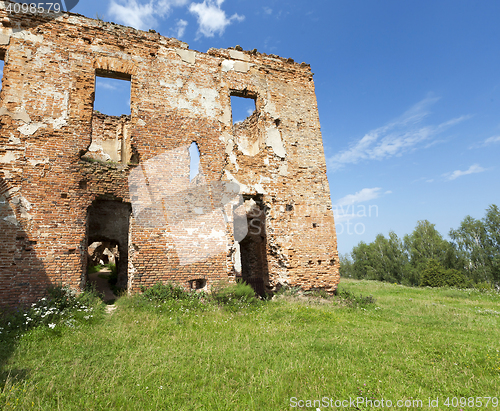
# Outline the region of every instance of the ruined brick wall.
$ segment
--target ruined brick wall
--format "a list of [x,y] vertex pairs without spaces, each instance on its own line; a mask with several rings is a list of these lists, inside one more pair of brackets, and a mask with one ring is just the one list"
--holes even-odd
[[[184,42],[72,14],[50,19],[35,15],[29,18],[6,14],[4,1],[0,3],[0,56],[5,61],[0,105],[0,300],[2,304],[28,303],[41,294],[48,283],[62,283],[78,289],[87,281],[87,246],[98,230],[89,223],[89,211],[97,204],[124,203],[129,211],[128,244],[118,244],[128,250],[125,281],[130,292],[159,281],[175,281],[183,285],[209,286],[213,281],[250,277],[269,291],[281,284],[334,291],[339,280],[336,238],[311,67],[274,56],[230,49],[211,49],[206,53],[189,50]],[[93,111],[96,74],[131,80],[131,117],[109,117]],[[256,111],[246,122],[233,126],[231,111],[231,94],[255,99]],[[189,176],[189,145],[195,141],[201,156],[198,176],[192,181]],[[263,249],[266,255],[240,255]],[[257,203],[261,214],[256,218],[253,214]],[[111,205],[106,218],[114,219]],[[250,233],[241,235],[241,223]],[[105,241],[120,241],[111,234]]]

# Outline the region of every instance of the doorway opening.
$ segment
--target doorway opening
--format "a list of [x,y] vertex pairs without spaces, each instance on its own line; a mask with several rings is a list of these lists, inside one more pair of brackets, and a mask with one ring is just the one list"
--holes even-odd
[[107,282],[112,292],[116,295],[119,291],[128,289],[128,248],[129,226],[131,211],[131,205],[120,201],[108,200],[96,200],[89,206],[87,215],[88,273],[88,280],[94,283],[100,292],[104,292],[106,299],[112,299],[112,295],[105,289]]
[[266,294],[266,287],[269,286],[269,273],[267,257],[266,215],[263,203],[262,195],[257,195],[253,196],[243,195],[247,222],[247,234],[239,243],[241,266],[241,273],[237,278],[252,286],[255,292],[263,298]]

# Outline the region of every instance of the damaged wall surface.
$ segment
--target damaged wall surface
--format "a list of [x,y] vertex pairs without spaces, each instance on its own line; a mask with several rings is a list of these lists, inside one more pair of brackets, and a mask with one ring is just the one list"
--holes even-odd
[[[7,14],[5,2],[0,2],[0,57],[4,62],[0,110],[0,304],[26,304],[40,296],[49,284],[60,283],[80,290],[87,281],[87,248],[94,241],[113,241],[120,246],[120,281],[131,292],[160,281],[173,281],[192,288],[208,287],[215,281],[245,279],[260,293],[271,291],[282,285],[334,291],[339,281],[337,243],[312,73],[309,65],[271,55],[232,49],[211,49],[206,53],[196,52],[179,40],[67,13],[56,18]],[[93,110],[96,75],[131,80],[130,116],[112,117]],[[233,124],[231,104],[232,95],[255,100],[255,112],[242,123]],[[191,179],[189,146],[195,142],[200,154],[198,175]]]

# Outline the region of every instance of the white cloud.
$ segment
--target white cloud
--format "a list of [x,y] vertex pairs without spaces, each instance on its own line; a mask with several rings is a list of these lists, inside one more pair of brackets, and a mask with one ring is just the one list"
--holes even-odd
[[177,39],[182,38],[185,32],[188,22],[182,19],[179,19],[174,30],[175,32],[174,37],[179,38]]
[[484,146],[492,144],[500,143],[500,136],[493,136],[486,139],[483,144]]
[[428,108],[438,100],[438,98],[426,98],[413,106],[399,117],[385,125],[371,131],[355,143],[348,149],[330,158],[328,162],[330,168],[334,171],[338,170],[347,164],[355,164],[364,160],[380,160],[394,156],[400,156],[405,152],[414,149],[422,142],[427,142],[427,147],[434,145],[427,141],[449,128],[469,118],[471,116],[463,116],[449,120],[437,125],[422,125],[423,120],[430,114]]
[[358,192],[354,194],[350,194],[342,198],[336,202],[336,206],[344,206],[369,201],[376,198],[380,197],[380,192],[381,188],[377,187],[373,188],[365,188]]
[[449,180],[453,180],[459,177],[466,175],[483,172],[487,170],[477,164],[473,164],[475,165],[470,166],[468,170],[463,171],[459,170],[456,170],[450,173],[446,173],[442,175],[445,177]]
[[108,83],[110,82],[106,82],[102,80],[101,81],[97,81],[96,84],[97,87],[106,89],[111,90],[117,90],[117,88],[115,85]]
[[144,30],[157,26],[158,23],[157,18],[163,18],[168,16],[173,7],[187,6],[188,0],[151,0],[147,3],[141,3],[136,0],[111,0],[110,4],[108,8],[108,13],[119,22],[126,25],[131,26],[137,29]]
[[[371,216],[373,214],[378,214],[378,207],[374,205],[367,206],[359,204],[381,197],[381,188],[376,187],[374,188],[365,188],[354,194],[350,194],[340,199],[333,206],[333,210],[336,223],[341,223],[352,219]],[[383,194],[388,194],[392,193],[391,191],[387,191]]]
[[264,7],[264,13],[268,15],[271,15],[273,11],[272,9],[268,7]]
[[203,35],[206,37],[213,37],[215,33],[222,34],[227,26],[233,22],[231,21],[243,21],[244,17],[235,13],[231,17],[227,17],[225,12],[220,8],[224,0],[204,0],[203,3],[191,3],[189,7],[189,11],[197,16],[197,20],[199,25],[198,31],[198,35]]

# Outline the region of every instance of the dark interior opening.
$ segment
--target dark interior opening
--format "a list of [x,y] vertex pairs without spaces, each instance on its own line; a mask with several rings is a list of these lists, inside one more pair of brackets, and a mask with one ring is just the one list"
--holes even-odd
[[198,290],[203,289],[206,285],[207,282],[205,278],[199,278],[197,279],[189,280],[189,285],[191,290]]
[[[95,200],[88,209],[87,224],[87,244],[90,248],[95,246],[94,252],[96,261],[89,261],[89,266],[94,263],[105,264],[114,261],[116,265],[116,288],[121,289],[127,289],[128,283],[128,250],[129,224],[131,212],[131,205],[120,201],[108,200]],[[108,252],[104,252],[107,248]],[[101,243],[97,245],[94,243]]]
[[254,196],[244,196],[248,231],[246,236],[239,244],[240,248],[241,268],[241,280],[252,286],[256,293],[262,297],[266,295],[266,287],[269,286],[269,274],[267,254],[266,219],[265,208],[262,200],[262,196],[258,195]]

